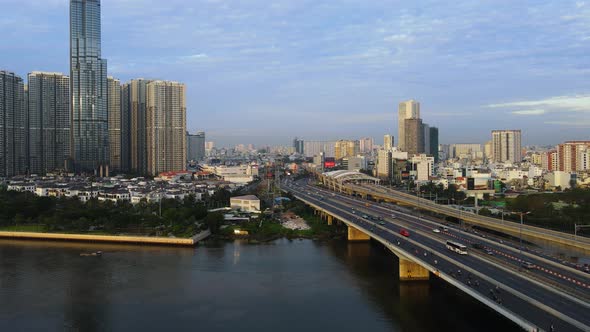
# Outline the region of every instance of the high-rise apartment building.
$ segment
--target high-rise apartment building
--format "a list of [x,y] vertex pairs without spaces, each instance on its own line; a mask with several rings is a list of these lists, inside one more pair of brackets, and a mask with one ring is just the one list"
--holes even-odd
[[377,177],[391,180],[393,176],[392,154],[391,150],[384,149],[380,149],[377,154],[376,175]]
[[353,157],[359,154],[360,148],[360,144],[358,140],[339,140],[335,142],[334,149],[334,158],[337,160],[347,157]]
[[431,127],[429,128],[430,132],[429,138],[430,142],[429,146],[430,150],[425,152],[435,157],[434,158],[434,162],[437,163],[439,162],[439,156],[438,152],[439,144],[439,131],[437,127]]
[[565,172],[573,172],[577,171],[582,170],[582,165],[580,164],[581,154],[590,149],[590,141],[567,141],[557,146],[558,160],[558,170]]
[[146,121],[147,165],[147,170],[149,175],[156,175],[161,172],[185,170],[186,165],[186,88],[184,84],[176,82],[166,81],[152,81],[146,85],[147,105]]
[[430,127],[428,124],[424,123],[423,124],[423,130],[422,128],[424,135],[424,148],[423,152],[429,154],[430,152]]
[[10,72],[0,70],[0,177],[9,177],[24,173],[27,164],[26,147],[26,135],[25,94],[24,84],[22,78]]
[[122,157],[122,132],[122,103],[121,105],[122,88],[120,80],[111,77],[107,77],[108,110],[109,137],[110,169],[115,171],[119,171],[123,170]]
[[198,132],[195,134],[189,134],[187,131],[187,161],[199,161],[205,158],[205,132]]
[[28,98],[27,102],[28,134],[28,165],[30,173],[43,175],[54,170],[66,170],[66,162],[70,157],[70,139],[71,135],[70,128],[71,123],[70,116],[70,82],[69,77],[60,73],[38,72],[28,73]]
[[97,170],[109,164],[109,143],[107,97],[107,65],[106,60],[101,58],[101,9],[100,0],[70,0],[70,76],[71,118],[71,152],[76,168],[82,171],[88,171]]
[[406,151],[406,142],[405,138],[407,137],[405,133],[405,120],[410,119],[416,119],[420,118],[420,103],[414,100],[409,100],[400,103],[398,110],[398,146],[401,150]]
[[304,141],[304,155],[307,157],[313,157],[320,154],[320,153],[324,153],[324,157],[335,157],[335,141]]
[[369,153],[373,150],[374,140],[372,137],[364,137],[359,140],[359,149],[361,153]]
[[394,137],[393,135],[385,134],[384,137],[383,149],[389,151],[391,151],[394,146]]
[[522,161],[521,132],[521,130],[492,130],[492,146],[493,162],[504,162],[508,161],[513,162],[518,162]]
[[123,98],[122,103],[123,123],[128,129],[123,141],[128,140],[128,150],[127,157],[129,161],[129,170],[136,173],[143,174],[147,173],[147,135],[146,131],[147,123],[147,85],[153,81],[139,78],[140,79],[134,79],[124,85],[122,94]]
[[410,156],[423,153],[424,151],[424,132],[423,134],[424,127],[421,119],[417,118],[403,120],[405,125],[404,132],[404,142],[405,150],[408,154]]

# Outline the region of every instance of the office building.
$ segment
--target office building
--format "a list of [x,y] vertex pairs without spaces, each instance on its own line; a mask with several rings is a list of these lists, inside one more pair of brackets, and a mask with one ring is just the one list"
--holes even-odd
[[350,157],[357,156],[360,151],[360,147],[359,149],[360,144],[358,140],[337,140],[334,145],[334,159],[339,160],[346,157]]
[[122,171],[122,107],[121,102],[122,88],[120,80],[111,77],[107,77],[108,109],[109,139],[110,169],[114,171]]
[[430,127],[430,136],[429,134],[430,145],[429,143],[430,150],[426,152],[434,157],[434,162],[437,163],[439,162],[439,156],[438,152],[439,142],[439,131],[437,127]]
[[184,84],[176,82],[164,81],[152,81],[146,85],[147,106],[146,120],[147,168],[148,174],[152,175],[156,175],[161,172],[185,170],[186,164],[186,89]]
[[501,163],[508,161],[513,163],[522,161],[521,132],[521,130],[492,130],[492,147],[493,161]]
[[70,0],[70,86],[71,108],[71,153],[77,170],[84,171],[97,171],[108,165],[109,151],[108,112],[107,107],[107,61],[101,58],[101,14],[100,0]]
[[26,135],[25,94],[24,84],[22,78],[10,72],[0,70],[0,177],[9,177],[24,173],[27,164],[26,147]]
[[391,180],[393,176],[392,154],[390,150],[381,149],[378,150],[377,159],[376,172],[376,176],[380,178]]
[[407,151],[406,144],[405,124],[405,120],[410,119],[420,119],[420,103],[414,100],[409,100],[400,103],[398,110],[398,146],[402,151]]
[[404,142],[405,149],[401,149],[407,152],[410,156],[423,153],[424,151],[424,137],[422,120],[418,118],[413,118],[404,120],[404,126],[405,124],[404,133]]
[[394,137],[393,135],[385,134],[384,137],[383,149],[389,151],[395,146],[394,143]]
[[66,162],[70,157],[70,104],[70,96],[69,92],[70,84],[69,77],[60,73],[38,72],[28,73],[28,98],[27,102],[28,134],[28,165],[30,173],[44,175],[48,172],[66,169]]
[[430,127],[428,124],[424,123],[423,124],[423,130],[422,128],[424,135],[424,148],[423,152],[429,154],[430,152]]
[[195,134],[189,134],[187,131],[187,161],[202,161],[205,157],[205,132],[198,132]]

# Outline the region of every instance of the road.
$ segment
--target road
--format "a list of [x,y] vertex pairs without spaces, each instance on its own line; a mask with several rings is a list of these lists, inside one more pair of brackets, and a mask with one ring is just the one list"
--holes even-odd
[[[286,182],[283,188],[303,200],[358,228],[387,245],[399,247],[399,251],[437,274],[487,304],[492,306],[506,316],[511,314],[521,318],[543,330],[548,330],[552,323],[556,331],[590,331],[589,277],[580,272],[529,252],[521,254],[511,246],[477,235],[450,228],[446,231],[434,232],[441,225],[439,221],[419,217],[384,206],[326,190],[309,184],[305,180],[296,183]],[[453,240],[468,245],[479,243],[481,250],[469,249],[469,255],[460,255],[450,252],[445,246],[446,240]],[[530,262],[536,266],[530,269],[520,268],[523,260]],[[407,238],[399,234],[401,228],[407,229],[411,235]],[[383,218],[383,222],[376,220],[378,216]]]

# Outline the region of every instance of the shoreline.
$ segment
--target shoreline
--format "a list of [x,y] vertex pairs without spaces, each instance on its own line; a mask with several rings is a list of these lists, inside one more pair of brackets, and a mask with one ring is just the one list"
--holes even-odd
[[101,235],[79,234],[55,233],[22,232],[4,231],[0,231],[0,239],[12,239],[16,240],[20,239],[27,240],[52,241],[79,242],[110,243],[118,243],[144,245],[156,245],[179,246],[187,247],[188,246],[196,246],[197,243],[210,235],[208,232],[198,234],[191,238],[179,238],[157,237],[140,236],[114,235]]

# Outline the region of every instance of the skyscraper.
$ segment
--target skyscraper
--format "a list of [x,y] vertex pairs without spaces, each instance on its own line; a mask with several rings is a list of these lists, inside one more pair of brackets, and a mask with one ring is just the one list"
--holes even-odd
[[36,174],[42,174],[59,169],[65,169],[66,162],[70,157],[70,100],[69,90],[70,86],[69,77],[59,73],[33,72],[28,75],[28,108],[29,166],[29,172]]
[[100,0],[70,0],[70,82],[71,112],[71,152],[76,168],[82,171],[96,170],[100,167],[108,165],[109,153],[109,141],[107,103],[107,61],[101,58],[101,26],[100,17],[101,9]]
[[394,146],[394,136],[392,135],[386,134],[388,135],[384,135],[384,140],[383,149],[389,151],[391,151]]
[[426,152],[434,157],[435,164],[439,162],[439,156],[438,152],[439,144],[439,131],[437,127],[430,127],[430,151]]
[[423,128],[422,128],[424,136],[424,148],[423,152],[427,154],[431,153],[430,152],[430,127],[428,124],[424,123],[422,124]]
[[410,156],[416,155],[424,152],[424,127],[421,119],[417,118],[413,118],[404,120],[404,126],[405,124],[404,132],[405,150],[408,154]]
[[26,120],[25,113],[24,86],[22,78],[10,72],[0,70],[0,177],[8,177],[24,173],[26,164],[26,137],[25,124]]
[[359,148],[361,153],[368,153],[372,152],[374,143],[374,139],[371,137],[364,137],[359,140]]
[[186,166],[186,88],[184,84],[176,82],[164,81],[153,81],[146,85],[147,104],[146,123],[147,163],[147,170],[149,175],[156,175],[161,172],[185,170]]
[[494,162],[503,162],[507,161],[514,162],[518,162],[522,161],[521,138],[521,130],[492,130],[492,150]]
[[198,132],[195,134],[189,134],[187,131],[187,161],[197,161],[201,160],[205,158],[205,132]]
[[122,171],[122,114],[121,110],[122,110],[121,100],[122,90],[120,80],[111,77],[107,77],[108,109],[109,138],[110,168],[115,171]]
[[133,172],[141,174],[147,173],[147,150],[146,135],[147,95],[147,85],[151,80],[140,79],[134,79],[127,83],[123,87],[123,96],[122,105],[123,121],[128,131],[123,140],[129,140],[127,146],[129,150],[126,155],[129,161],[129,169]]
[[359,148],[360,144],[358,140],[340,140],[335,142],[334,149],[334,157],[338,160],[347,157],[351,157],[355,156],[359,154]]
[[402,151],[406,151],[405,130],[405,125],[404,123],[406,119],[416,119],[420,118],[420,103],[414,100],[409,100],[400,103],[398,111],[398,146]]

